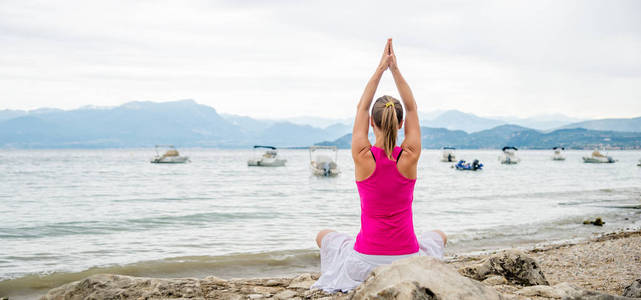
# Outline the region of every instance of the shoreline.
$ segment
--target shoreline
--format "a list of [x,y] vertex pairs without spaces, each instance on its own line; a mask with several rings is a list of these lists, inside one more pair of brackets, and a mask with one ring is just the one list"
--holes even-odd
[[[455,254],[445,258],[444,262],[457,269],[476,263],[493,254],[504,250],[519,249],[531,256],[539,262],[543,271],[550,281],[550,285],[562,282],[568,282],[586,289],[617,295],[621,295],[622,289],[636,279],[641,276],[641,228],[633,228],[629,230],[620,230],[577,241],[572,239],[560,241],[494,250],[471,254]],[[319,276],[319,272],[308,272],[293,277],[279,276],[246,276],[241,279],[237,278],[225,279],[216,276],[217,280],[232,282],[239,286],[245,286],[245,292],[239,292],[239,295],[245,295],[248,290],[252,290],[251,286],[255,287],[270,280],[280,282],[279,286],[282,291],[287,291],[290,284],[296,280],[311,285],[315,279]],[[17,291],[10,293],[0,293],[0,297],[7,297],[11,299],[31,299],[42,296],[47,292],[47,287],[42,289]],[[510,295],[517,296],[515,287],[507,285],[493,287],[500,292]],[[312,298],[329,296],[318,291],[315,295],[309,294]],[[343,294],[334,294],[333,298],[342,299]],[[201,272],[203,278],[211,278],[204,276],[216,274]],[[305,292],[299,288],[296,292]],[[171,280],[165,277],[157,277]],[[273,293],[277,289],[271,289]]]
[[[551,285],[567,282],[581,287],[585,289],[620,296],[624,288],[635,280],[641,278],[641,229],[637,228],[632,230],[624,230],[607,233],[582,241],[546,245],[522,250],[540,263],[543,272]],[[461,256],[446,263],[458,268],[479,262],[493,253],[488,254]],[[514,286],[500,285],[494,287],[500,292],[516,295]]]

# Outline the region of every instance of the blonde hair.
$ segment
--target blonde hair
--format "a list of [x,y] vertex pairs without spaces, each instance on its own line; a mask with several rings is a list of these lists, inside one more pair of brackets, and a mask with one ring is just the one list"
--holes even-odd
[[397,133],[399,125],[403,119],[403,108],[400,101],[390,96],[386,95],[377,99],[372,107],[371,113],[374,123],[383,133],[383,147],[387,157],[392,160],[396,159],[391,156],[392,155],[397,139]]

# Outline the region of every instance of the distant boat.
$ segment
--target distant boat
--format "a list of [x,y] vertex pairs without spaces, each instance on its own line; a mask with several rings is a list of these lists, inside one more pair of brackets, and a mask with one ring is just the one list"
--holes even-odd
[[[273,167],[284,166],[287,160],[279,158],[277,148],[273,146],[266,146],[256,145],[253,147],[255,151],[254,158],[248,160],[247,164],[250,166]],[[267,149],[262,155],[255,152],[260,149]]]
[[565,156],[563,155],[564,147],[560,147],[558,146],[553,148],[554,152],[553,157],[552,155],[552,160],[559,161],[563,161],[565,160]]
[[600,153],[596,148],[589,157],[584,157],[582,158],[585,164],[586,163],[614,163],[617,161],[614,159],[610,156],[604,155]]
[[476,159],[471,163],[466,163],[466,161],[465,160],[461,160],[455,165],[453,166],[457,169],[455,170],[468,171],[475,171],[482,170],[483,166],[483,164],[479,162],[480,161]]
[[442,150],[442,154],[441,161],[444,162],[454,162],[456,161],[456,157],[454,153],[455,148],[453,147],[443,147]]
[[502,148],[502,152],[503,152],[501,156],[499,156],[499,161],[503,164],[517,164],[522,160],[516,156],[516,151],[518,151],[517,147],[507,146]]
[[337,153],[338,151],[336,146],[313,146],[309,148],[310,158],[310,166],[312,174],[318,176],[324,176],[328,177],[337,176],[341,172],[337,164]]
[[[156,145],[155,148],[156,156],[152,158],[151,163],[185,163],[190,161],[187,156],[180,156],[179,152],[175,148],[173,145]],[[158,151],[159,148],[168,148],[163,155],[160,155]]]
[[641,159],[639,159],[639,164],[638,162],[637,166],[641,167]]

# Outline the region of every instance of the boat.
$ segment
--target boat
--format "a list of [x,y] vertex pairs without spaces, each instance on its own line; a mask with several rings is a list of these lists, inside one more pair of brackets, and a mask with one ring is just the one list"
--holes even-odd
[[589,157],[584,157],[582,158],[585,164],[586,163],[614,163],[617,161],[610,156],[604,155],[596,149],[595,149]]
[[564,147],[563,147],[558,146],[553,148],[554,152],[553,157],[552,155],[552,160],[559,161],[563,161],[565,160],[565,156],[563,155]]
[[455,165],[453,166],[457,169],[455,170],[468,171],[475,171],[482,170],[483,166],[484,165],[478,161],[480,160],[476,159],[471,163],[466,163],[466,161],[465,160],[461,160]]
[[[180,154],[173,145],[155,145],[156,156],[153,157],[150,162],[153,163],[184,163],[191,162],[187,156],[180,156]],[[158,150],[161,148],[167,148],[164,154],[160,155]]]
[[444,162],[454,162],[456,161],[456,157],[454,153],[455,148],[453,147],[443,147],[442,150],[442,154],[441,161]]
[[277,147],[269,146],[255,145],[253,148],[255,152],[262,149],[266,149],[261,155],[255,154],[253,159],[249,159],[247,163],[249,167],[250,166],[273,167],[284,166],[287,160],[285,159],[281,159],[278,155]]
[[337,159],[337,155],[338,151],[336,146],[313,146],[309,148],[310,160],[310,166],[312,174],[318,176],[323,176],[328,177],[337,176],[342,171],[338,168]]
[[518,151],[517,147],[507,146],[502,149],[503,154],[499,157],[499,161],[503,164],[517,164],[522,160],[516,156],[516,151]]
[[641,159],[639,159],[639,164],[638,162],[637,166],[641,167]]

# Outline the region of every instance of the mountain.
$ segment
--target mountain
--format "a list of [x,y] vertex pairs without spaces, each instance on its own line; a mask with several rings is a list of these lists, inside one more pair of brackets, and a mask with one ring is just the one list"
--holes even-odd
[[336,139],[338,137],[342,136],[347,132],[349,132],[345,125],[338,124],[330,126],[326,129],[323,129],[306,125],[299,125],[288,122],[278,122],[264,130],[256,133],[253,140],[254,140],[262,144],[269,144],[287,146],[309,146],[320,140]]
[[546,115],[542,115],[526,118],[504,117],[491,117],[494,119],[500,120],[505,122],[509,124],[513,124],[538,130],[550,130],[557,129],[565,125],[572,123],[580,122],[585,120],[569,117],[562,114],[548,114]]
[[5,147],[111,147],[136,147],[172,143],[185,145],[220,146],[233,144],[235,137],[242,133],[239,128],[222,119],[212,107],[198,104],[192,100],[185,100],[164,103],[144,102],[131,102],[111,109],[98,109],[84,108],[68,111],[51,111],[28,115],[8,120],[0,123],[0,140]]
[[[550,132],[543,132],[514,125],[502,125],[491,129],[469,134],[460,130],[453,131],[443,128],[437,128],[421,127],[422,141],[422,148],[437,149],[447,146],[466,149],[473,149],[486,148],[499,149],[507,145],[527,149],[550,149],[555,146],[560,146],[570,149],[589,149],[605,147],[611,149],[641,149],[641,132],[633,132],[598,131],[580,128],[570,129],[561,129]],[[342,148],[351,148],[351,133],[336,140],[323,142],[317,145],[332,145]]]
[[473,114],[466,113],[456,110],[449,110],[440,114],[434,118],[421,121],[421,126],[437,128],[444,128],[450,130],[462,130],[468,132],[475,132],[491,128],[506,123],[503,121],[479,117]]
[[563,128],[582,128],[596,130],[612,131],[633,132],[641,132],[641,116],[636,118],[620,119],[604,119],[592,120],[569,124],[562,127]]
[[451,130],[462,130],[471,133],[493,128],[500,125],[511,124],[538,130],[549,130],[556,129],[568,124],[578,122],[583,120],[566,116],[561,114],[555,114],[543,115],[527,118],[506,117],[502,116],[490,117],[480,117],[470,113],[467,113],[456,110],[438,111],[430,112],[419,112],[419,116],[421,121],[421,126],[439,128],[445,128]]
[[255,119],[245,116],[234,115],[228,114],[220,114],[224,119],[236,126],[240,127],[243,131],[248,132],[259,132],[274,124],[274,121],[264,120],[259,120]]
[[27,113],[27,111],[19,110],[10,110],[6,109],[4,110],[0,110],[0,122],[11,119],[26,115]]
[[283,121],[288,122],[299,125],[307,125],[315,127],[324,129],[335,124],[340,124],[349,125],[353,123],[355,117],[341,118],[328,118],[309,116],[303,116],[299,117],[295,117],[285,118],[277,121]]
[[69,148],[146,147],[156,144],[174,144],[180,147],[192,146],[209,147],[246,147],[256,144],[267,144],[283,147],[291,146],[295,147],[308,146],[319,140],[335,139],[349,132],[351,128],[344,124],[333,124],[324,129],[287,122],[264,121],[241,116],[222,116],[212,107],[196,103],[192,100],[177,101],[160,103],[144,101],[129,102],[117,107],[86,107],[67,111],[52,109],[29,111],[0,111],[0,117],[7,118],[0,121],[0,147],[27,148]]

